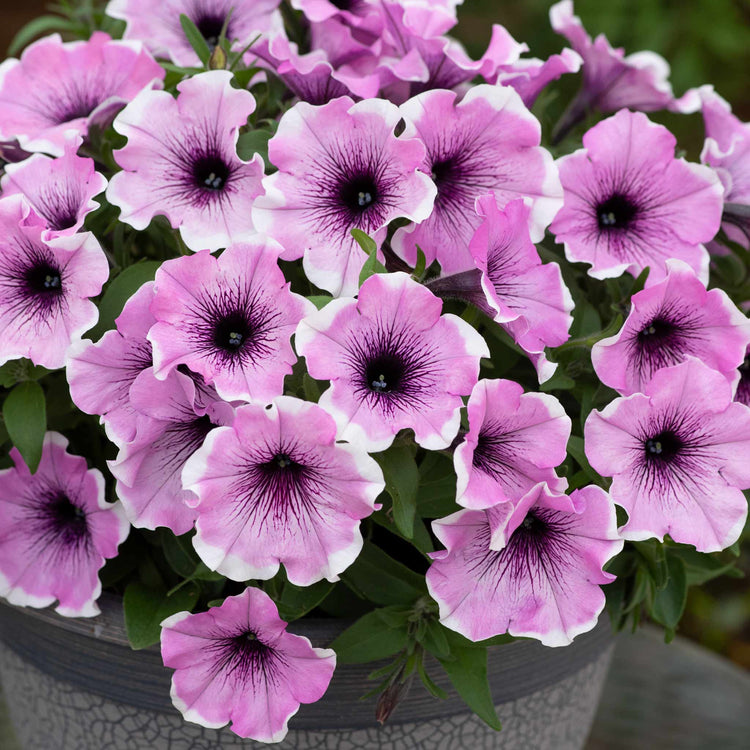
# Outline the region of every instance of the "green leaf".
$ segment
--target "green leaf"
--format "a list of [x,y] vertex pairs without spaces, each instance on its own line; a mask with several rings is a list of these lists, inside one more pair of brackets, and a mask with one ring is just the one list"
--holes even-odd
[[190,18],[185,14],[180,14],[180,23],[188,41],[204,66],[207,66],[211,55],[211,51],[204,37]]
[[422,646],[436,657],[445,659],[450,657],[450,646],[445,633],[445,628],[436,619],[429,619],[426,623],[426,627],[424,635],[421,640]]
[[391,448],[384,452],[373,455],[382,469],[386,484],[386,489],[393,502],[393,517],[395,525],[404,536],[411,540],[414,533],[414,519],[416,511],[416,502],[420,479],[420,474],[410,445]]
[[726,563],[709,554],[699,552],[691,547],[681,547],[679,548],[670,548],[670,554],[676,554],[681,558],[685,566],[688,585],[702,585],[708,581],[723,575],[731,575],[737,577],[743,573],[735,567],[736,562],[734,560]]
[[2,413],[5,426],[11,440],[22,456],[32,474],[36,472],[41,459],[43,443],[47,425],[46,406],[44,391],[38,383],[33,381],[28,381],[17,384],[9,393],[3,405]]
[[497,716],[492,698],[487,675],[487,648],[467,647],[462,644],[463,639],[450,631],[446,630],[446,635],[450,645],[451,659],[438,659],[446,671],[453,685],[466,704],[484,721],[492,728],[499,731],[502,726]]
[[666,557],[669,574],[669,579],[665,587],[656,592],[651,610],[652,618],[672,631],[678,624],[684,610],[687,599],[687,577],[684,563],[678,556],[671,554]]
[[297,620],[319,605],[328,595],[334,587],[334,583],[323,580],[308,586],[301,587],[285,581],[279,597],[275,600],[278,607],[280,617],[287,622]]
[[359,285],[361,286],[364,281],[371,276],[377,273],[386,273],[385,266],[378,261],[377,256],[378,249],[375,241],[364,232],[356,228],[352,228],[350,233],[368,257],[364,264],[359,277]]
[[333,297],[326,295],[313,295],[306,298],[313,303],[318,310],[319,310],[326,306],[333,298]]
[[93,340],[97,340],[105,332],[115,327],[115,320],[120,314],[127,300],[140,289],[143,284],[154,279],[155,274],[160,265],[159,261],[142,261],[126,268],[111,281],[99,304],[99,320],[96,326],[91,330],[90,335]]
[[388,605],[393,604],[411,604],[426,592],[424,576],[416,573],[401,563],[390,557],[372,542],[366,541],[357,560],[341,575],[342,580],[357,593],[376,604]]
[[32,380],[38,380],[52,371],[44,367],[35,365],[29,360],[25,358],[10,360],[0,367],[0,386],[6,388],[10,389],[17,383]]
[[78,24],[71,20],[59,16],[49,15],[44,15],[35,18],[20,29],[14,37],[8,49],[8,56],[14,56],[19,52],[31,41],[38,36],[55,31],[70,31],[78,28]]
[[552,377],[550,378],[540,385],[540,391],[547,393],[556,390],[569,390],[575,387],[576,381],[566,374],[561,367],[558,367]]
[[[364,663],[392,656],[405,648],[408,640],[408,626],[406,612],[402,615],[399,626],[393,626],[393,617],[384,616],[383,610],[378,609],[366,614],[341,634],[329,645],[337,653],[337,663],[342,664]],[[398,608],[389,607],[384,609],[394,611]]]
[[412,276],[416,281],[421,281],[426,269],[426,257],[424,253],[421,248],[417,245],[417,259],[416,264]]
[[159,642],[161,632],[160,623],[168,617],[178,612],[186,610],[190,611],[196,604],[200,591],[196,584],[189,584],[168,597],[165,589],[151,588],[139,582],[132,582],[125,589],[123,601],[126,632],[132,649],[139,650]]
[[574,459],[590,479],[595,483],[599,484],[601,481],[601,477],[591,466],[585,453],[584,438],[572,434],[568,440],[567,451]]
[[175,536],[172,532],[167,529],[163,529],[162,544],[163,551],[168,563],[177,574],[184,578],[189,578],[194,575],[200,561],[192,546],[190,540],[187,535],[180,537]]
[[237,146],[237,151],[240,158],[246,161],[251,159],[256,153],[261,155],[265,164],[269,163],[268,150],[268,143],[273,134],[269,130],[257,129],[250,131],[241,133],[238,139]]
[[392,501],[385,495],[381,496],[384,502],[383,508],[370,516],[374,522],[413,545],[421,552],[426,555],[434,551],[435,548],[431,537],[424,522],[419,518],[414,518],[413,535],[411,539],[402,534],[395,524],[392,517]]

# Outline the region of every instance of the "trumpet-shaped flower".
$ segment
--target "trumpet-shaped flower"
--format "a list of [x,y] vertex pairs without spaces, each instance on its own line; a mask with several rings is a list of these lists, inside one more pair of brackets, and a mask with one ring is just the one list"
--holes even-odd
[[139,374],[153,365],[151,346],[147,338],[148,330],[156,322],[149,310],[149,306],[153,298],[153,282],[147,282],[126,302],[120,315],[116,320],[116,330],[107,331],[96,344],[86,338],[73,344],[67,352],[66,371],[72,401],[84,413],[99,415],[109,438],[119,446],[133,440],[140,424],[149,419],[133,407],[130,397],[130,389]]
[[348,97],[340,97],[318,108],[301,101],[282,116],[276,135],[269,142],[269,159],[279,170],[264,179],[265,195],[255,201],[252,218],[257,228],[280,242],[285,248],[284,259],[303,258],[305,273],[314,284],[336,295],[356,294],[360,272],[366,256],[349,232],[355,227],[382,243],[390,220],[402,217],[415,221],[425,220],[432,208],[436,188],[428,176],[418,170],[424,159],[424,145],[415,138],[395,137],[394,130],[400,119],[398,108],[385,100],[371,99],[354,104]]
[[708,254],[702,244],[713,239],[721,222],[723,189],[717,176],[709,168],[674,158],[676,139],[665,127],[650,122],[644,114],[623,110],[592,127],[583,137],[584,148],[558,160],[564,195],[563,206],[550,226],[558,241],[564,243],[567,259],[591,264],[589,275],[601,279],[619,276],[626,271],[637,276],[645,267],[650,267],[649,284],[662,280],[666,273],[666,260],[673,257],[683,260],[705,281],[708,274]]
[[110,119],[115,110],[134,98],[144,87],[161,85],[165,72],[138,41],[113,41],[106,33],[94,32],[89,40],[63,43],[57,33],[31,44],[23,53],[20,59],[8,59],[0,65],[0,139],[16,138],[24,149],[35,152],[39,151],[58,156],[63,155],[65,141],[71,130],[82,136],[87,136],[89,122],[107,113]]
[[657,371],[643,393],[616,399],[603,410],[591,412],[585,424],[585,450],[592,467],[602,475],[612,477],[612,498],[627,511],[629,518],[620,531],[624,539],[642,540],[669,534],[674,541],[693,545],[701,552],[714,552],[728,547],[738,538],[747,516],[748,508],[742,489],[750,488],[750,463],[747,458],[750,447],[750,408],[732,401],[733,388],[723,375],[691,356],[683,363]]
[[563,281],[559,265],[552,263],[543,264],[529,237],[528,228],[529,209],[521,200],[511,201],[501,212],[494,197],[490,195],[476,199],[476,209],[482,221],[469,244],[469,250],[476,266],[482,272],[481,285],[496,322],[503,326],[531,358],[539,374],[540,381],[544,381],[554,373],[555,365],[548,362],[544,353],[545,347],[557,347],[569,338],[568,331],[572,322],[573,299]]
[[539,123],[523,105],[517,93],[511,87],[479,85],[473,87],[457,105],[455,92],[440,90],[429,91],[413,98],[400,107],[406,123],[405,136],[422,138],[428,150],[421,169],[433,177],[438,190],[434,209],[427,221],[397,230],[393,240],[393,248],[406,262],[415,265],[418,245],[424,253],[428,264],[437,258],[445,275],[474,268],[468,246],[481,220],[474,210],[475,198],[493,192],[500,208],[511,200],[523,197],[531,202],[530,227],[533,240],[538,242],[560,205],[562,194],[556,168],[550,154],[539,146],[541,134]]
[[574,124],[584,117],[588,110],[596,109],[602,112],[615,112],[625,107],[646,112],[664,109],[685,113],[696,112],[701,105],[696,91],[690,90],[679,99],[675,99],[669,80],[670,69],[666,60],[654,52],[644,51],[625,56],[623,49],[613,48],[602,33],[593,42],[583,27],[579,18],[573,14],[573,0],[563,0],[550,8],[550,21],[554,30],[565,37],[582,59],[583,80],[581,89],[565,116],[567,123]]
[[517,382],[502,380],[480,380],[473,390],[468,402],[469,431],[454,452],[454,465],[457,477],[456,503],[471,509],[485,509],[502,503],[517,502],[538,483],[545,481],[552,492],[563,492],[568,483],[556,475],[553,469],[565,459],[571,423],[559,401],[549,394],[525,393]]
[[275,12],[281,0],[161,0],[154,2],[147,0],[110,0],[106,8],[106,14],[114,18],[123,19],[126,23],[124,38],[141,41],[156,56],[170,58],[176,65],[185,66],[200,65],[200,60],[187,39],[180,22],[180,15],[185,13],[197,28],[211,49],[217,45],[222,29],[226,23],[225,38],[233,42],[233,49],[242,50],[259,34],[266,32],[278,25]]
[[80,229],[87,214],[100,206],[93,198],[107,187],[107,179],[95,170],[94,160],[77,156],[77,151],[82,140],[78,135],[66,141],[63,157],[52,158],[42,154],[35,154],[26,160],[5,166],[4,175],[0,181],[3,196],[21,193],[35,213],[44,220],[47,227],[46,237],[62,236],[75,233]]
[[594,367],[600,380],[624,395],[642,392],[654,373],[662,368],[677,364],[692,355],[734,382],[737,367],[743,362],[746,349],[750,342],[750,322],[732,302],[725,292],[719,289],[707,290],[689,267],[680,261],[668,260],[668,274],[663,281],[632,296],[630,314],[618,334],[594,344],[591,355]]
[[14,195],[0,201],[0,329],[3,333],[0,339],[0,364],[15,358],[26,357],[36,364],[52,369],[61,368],[65,363],[66,349],[96,323],[99,312],[90,298],[98,295],[109,274],[107,259],[94,236],[89,232],[44,240],[45,226],[39,218],[29,213],[30,209],[21,195]]
[[478,380],[479,358],[489,356],[488,346],[473,328],[454,315],[441,315],[442,303],[431,292],[402,273],[372,275],[362,285],[358,298],[335,300],[300,322],[295,339],[298,352],[305,357],[309,373],[314,378],[331,381],[331,385],[318,402],[336,419],[341,438],[372,451],[386,450],[400,429],[413,429],[417,443],[428,449],[441,449],[450,445],[459,429],[461,396],[469,394]]
[[196,493],[197,533],[192,542],[205,565],[237,581],[272,578],[283,563],[289,581],[305,587],[325,578],[334,581],[356,559],[363,545],[359,522],[376,510],[375,498],[385,489],[381,469],[362,447],[336,443],[336,424],[319,406],[284,395],[265,407],[252,405],[238,407],[233,426],[216,431],[187,463],[182,474],[184,486]]
[[221,605],[196,614],[181,611],[162,622],[161,649],[164,665],[174,670],[171,693],[173,703],[186,720],[212,728],[219,728],[231,721],[231,730],[237,735],[263,742],[279,742],[286,736],[288,720],[298,711],[300,704],[314,702],[320,699],[328,688],[336,663],[334,650],[312,647],[308,638],[288,633],[271,598],[260,589],[249,587],[240,595],[227,597]]
[[[542,484],[535,487],[507,512],[503,505],[487,510],[464,510],[432,523],[433,530],[447,550],[432,553],[433,561],[426,575],[428,590],[438,603],[441,623],[476,642],[506,632],[516,636],[537,638],[548,646],[567,646],[576,636],[593,629],[606,601],[600,585],[614,581],[614,576],[603,571],[604,564],[621,550],[623,545],[617,534],[615,508],[611,498],[600,488],[592,485],[574,492],[570,497],[550,494]],[[502,516],[505,530],[501,546],[490,545],[497,514]]]
[[252,93],[231,87],[232,74],[228,71],[216,70],[196,75],[177,84],[179,95],[175,100],[168,92],[145,90],[115,118],[114,128],[129,139],[126,146],[114,152],[114,158],[124,170],[114,175],[107,190],[107,199],[121,209],[121,220],[138,229],[145,229],[156,214],[164,214],[174,228],[179,228],[184,243],[192,250],[208,249],[213,250],[247,239],[255,233],[250,216],[252,203],[262,191],[263,159],[257,154],[247,163],[237,155],[236,146],[239,130],[256,106]]
[[291,347],[290,338],[300,320],[315,307],[301,296],[291,293],[277,262],[281,248],[271,240],[230,246],[217,260],[208,251],[167,261],[157,271],[151,310],[157,321],[147,336],[152,344],[156,378],[163,378],[179,364],[186,365],[215,387],[221,397],[227,400],[269,401],[282,393],[284,377],[291,372],[296,358]]
[[169,527],[177,536],[192,529],[196,513],[186,502],[194,496],[182,487],[181,472],[186,462],[203,443],[207,435],[218,426],[230,424],[233,418],[233,409],[228,403],[221,401],[213,388],[205,386],[199,376],[191,376],[178,371],[172,372],[166,380],[156,380],[151,370],[144,370],[131,385],[129,396],[133,408],[149,419],[140,421],[135,439],[121,446],[116,461],[109,463],[109,468],[117,480],[117,492],[129,520],[135,527],[153,529],[159,526]]
[[64,616],[91,617],[100,613],[96,601],[102,591],[98,573],[106,559],[116,556],[118,547],[128,535],[129,527],[119,504],[106,503],[104,497],[104,478],[98,470],[87,468],[86,459],[67,453],[68,442],[60,433],[48,432],[44,439],[41,462],[33,476],[15,447],[10,451],[15,467],[0,471],[0,594],[17,606],[46,607],[57,601],[55,611]]

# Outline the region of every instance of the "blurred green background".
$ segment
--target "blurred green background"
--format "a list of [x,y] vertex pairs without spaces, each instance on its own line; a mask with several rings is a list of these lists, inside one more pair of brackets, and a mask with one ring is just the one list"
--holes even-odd
[[[592,37],[604,32],[613,46],[625,48],[626,53],[649,49],[662,54],[672,66],[672,84],[677,95],[694,86],[711,82],[742,120],[750,120],[750,91],[747,84],[747,74],[750,69],[750,3],[746,0],[607,0],[576,0],[575,11]],[[678,631],[750,668],[750,593],[746,579],[719,579],[691,592],[687,611]],[[481,56],[489,40],[492,23],[502,23],[517,40],[528,43],[531,56],[545,58],[565,46],[565,40],[550,29],[548,18],[549,2],[545,0],[467,0],[459,9],[459,24],[454,33],[475,57]],[[0,0],[0,49],[5,51],[17,30],[52,4],[43,0]],[[703,129],[700,115],[685,116],[660,113],[652,116],[672,129],[689,158],[697,159],[703,142]],[[537,113],[548,128],[576,90],[579,76],[566,76],[540,101]],[[750,545],[745,543],[739,566],[750,576]]]

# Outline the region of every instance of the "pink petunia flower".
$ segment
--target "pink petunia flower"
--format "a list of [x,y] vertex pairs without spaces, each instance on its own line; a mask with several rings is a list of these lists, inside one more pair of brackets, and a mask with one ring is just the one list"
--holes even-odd
[[231,10],[225,37],[234,43],[232,48],[237,51],[245,48],[258,34],[269,31],[280,23],[275,14],[281,0],[161,0],[154,2],[147,0],[110,0],[106,8],[107,15],[127,21],[123,38],[141,41],[156,56],[169,58],[178,66],[195,66],[201,63],[186,37],[180,22],[180,15],[185,13],[195,25],[211,49],[216,46],[222,29]]
[[[739,216],[732,213],[732,203],[750,207],[750,123],[741,122],[731,111],[730,105],[714,91],[712,86],[703,86],[698,90],[702,103],[702,112],[705,125],[706,140],[701,155],[701,161],[715,169],[724,186],[724,199],[726,203],[722,227],[729,238],[745,247],[750,249],[750,221],[747,216]],[[711,243],[711,251],[727,252],[724,248]]]
[[557,476],[553,468],[565,459],[571,423],[559,401],[548,394],[523,392],[523,387],[511,380],[480,380],[474,388],[468,402],[469,431],[454,452],[454,465],[457,477],[456,503],[467,508],[484,509],[503,503],[518,501],[538,483],[545,482],[552,492],[559,493],[566,489],[567,481]]
[[197,513],[186,503],[195,497],[181,485],[181,472],[186,462],[203,443],[207,435],[217,427],[230,424],[233,418],[233,406],[220,400],[215,390],[202,383],[200,376],[191,376],[178,371],[172,372],[166,380],[157,380],[148,368],[139,374],[129,391],[132,408],[149,418],[138,423],[138,430],[133,440],[120,446],[117,459],[108,465],[117,482],[116,490],[130,522],[138,528],[154,529],[159,526],[169,527],[177,536],[191,530]]
[[605,113],[612,112],[625,108],[647,112],[665,109],[683,113],[691,113],[700,109],[700,100],[695,90],[690,90],[677,100],[674,96],[669,80],[670,68],[665,59],[652,51],[642,51],[625,56],[623,49],[613,48],[602,33],[593,42],[583,27],[580,18],[573,15],[573,0],[562,0],[550,8],[550,21],[554,30],[565,37],[583,61],[582,69],[583,77],[581,89],[553,133],[553,142],[557,140],[572,126],[584,118],[589,110],[595,109]]
[[115,109],[132,99],[145,87],[161,86],[165,71],[138,42],[114,41],[105,33],[95,31],[89,40],[63,43],[57,33],[34,42],[24,51],[20,60],[9,59],[0,64],[0,139],[17,138],[21,146],[28,151],[42,151],[60,157],[64,152],[65,139],[70,131],[86,137],[90,120],[96,119],[106,110],[111,118]]
[[400,429],[413,429],[417,443],[428,449],[442,449],[449,445],[458,432],[461,396],[469,394],[477,381],[480,357],[489,357],[488,346],[473,328],[454,315],[441,315],[442,302],[428,290],[403,273],[371,275],[361,287],[358,298],[334,300],[321,310],[302,320],[297,330],[295,342],[299,354],[305,357],[309,373],[314,378],[331,381],[331,386],[321,397],[319,404],[335,417],[341,439],[363,446],[370,452],[386,450]]
[[251,405],[239,407],[233,425],[216,431],[186,464],[182,476],[184,486],[194,492],[198,499],[192,502],[198,515],[193,546],[207,566],[237,581],[272,578],[283,563],[290,582],[304,587],[325,578],[332,581],[356,559],[363,545],[359,522],[377,508],[375,500],[385,487],[380,466],[359,446],[336,443],[336,425],[332,418],[317,405],[282,395],[266,407]]
[[262,181],[267,194],[254,201],[253,220],[257,228],[280,242],[285,248],[284,259],[303,258],[305,274],[313,283],[337,296],[356,294],[361,269],[366,257],[349,232],[353,228],[361,229],[380,244],[385,238],[389,221],[401,217],[416,221],[424,220],[432,209],[436,186],[419,170],[424,158],[424,146],[416,138],[396,137],[393,132],[401,117],[396,106],[379,98],[354,103],[346,96],[319,107],[300,102],[282,116],[276,135],[269,141],[269,159],[279,170]]
[[600,380],[624,395],[642,392],[656,370],[683,362],[689,356],[697,357],[705,364],[721,373],[731,382],[735,381],[737,367],[743,362],[746,348],[750,343],[750,323],[722,289],[707,290],[689,267],[680,261],[667,260],[667,277],[661,282],[632,296],[630,314],[618,334],[595,344],[591,351],[592,362]]
[[542,263],[528,233],[529,209],[521,200],[512,201],[501,211],[492,195],[477,198],[476,210],[483,220],[470,241],[469,250],[476,266],[481,272],[481,285],[495,321],[502,325],[534,362],[541,383],[552,376],[556,367],[553,363],[549,363],[544,353],[545,347],[556,347],[568,340],[574,302],[563,281],[559,265],[555,263]]
[[269,240],[257,240],[251,243],[232,245],[217,259],[207,251],[167,261],[157,270],[151,311],[157,321],[147,336],[153,347],[154,375],[161,380],[179,364],[184,364],[214,386],[223,399],[265,402],[282,393],[284,376],[291,373],[296,357],[291,347],[290,338],[300,320],[315,309],[307,299],[291,292],[277,261],[281,247]]
[[149,418],[133,408],[130,398],[130,389],[139,374],[153,366],[151,346],[147,338],[148,331],[156,321],[148,309],[153,297],[153,281],[144,284],[128,299],[116,321],[116,330],[107,331],[96,344],[86,338],[74,343],[68,350],[65,371],[69,386],[71,398],[77,407],[85,413],[99,415],[109,438],[118,445],[133,441],[139,426]]
[[611,582],[616,577],[603,571],[604,564],[622,550],[623,542],[617,536],[615,508],[610,496],[594,485],[573,492],[570,497],[550,494],[543,485],[536,485],[503,520],[506,525],[504,543],[495,550],[491,545],[493,516],[503,511],[502,505],[485,511],[464,510],[432,523],[433,531],[447,549],[432,553],[433,562],[425,576],[431,596],[438,602],[441,623],[476,642],[506,632],[516,636],[537,638],[546,646],[567,646],[576,636],[593,629],[606,601],[599,585]]
[[643,393],[616,399],[601,411],[592,411],[585,424],[585,442],[586,454],[593,468],[604,476],[612,477],[611,493],[614,500],[628,512],[629,519],[620,530],[622,537],[630,540],[661,539],[668,533],[675,542],[693,544],[701,552],[714,552],[728,547],[738,538],[747,517],[748,504],[740,490],[750,488],[750,409],[732,400],[733,388],[723,375],[691,356],[683,363],[657,371]]
[[415,265],[418,245],[425,254],[428,264],[437,258],[445,275],[475,267],[467,247],[481,220],[474,210],[475,198],[494,191],[499,208],[516,198],[525,198],[531,203],[530,228],[533,240],[538,242],[560,205],[562,193],[555,165],[549,153],[539,146],[541,134],[539,123],[523,105],[517,93],[510,87],[479,85],[473,87],[457,105],[455,92],[439,90],[425,92],[402,105],[401,112],[406,122],[405,136],[421,138],[428,149],[422,169],[433,177],[437,187],[434,211],[425,222],[396,230],[392,248],[408,263]]
[[736,387],[735,400],[745,405],[750,407],[750,347],[748,347],[743,362],[739,367],[739,371],[740,377]]
[[263,742],[279,742],[287,735],[287,723],[303,703],[312,703],[320,699],[328,688],[336,663],[334,650],[312,647],[308,638],[288,633],[273,601],[260,589],[249,587],[240,595],[227,597],[221,605],[198,614],[178,613],[162,621],[161,648],[164,665],[174,670],[171,693],[173,703],[186,720],[211,728],[219,728],[232,721],[231,730],[237,735]]
[[26,357],[36,364],[52,369],[64,367],[67,348],[95,324],[98,318],[97,306],[89,299],[99,294],[109,274],[107,259],[95,237],[89,232],[44,240],[45,224],[35,216],[21,194],[0,199],[0,328],[3,332],[0,342],[0,364],[15,358]]
[[723,188],[717,176],[709,168],[674,158],[676,139],[666,128],[651,122],[643,113],[622,110],[615,115],[597,124],[583,136],[584,148],[558,160],[565,202],[549,228],[564,245],[569,261],[590,263],[589,275],[601,279],[619,276],[626,271],[635,276],[649,266],[648,284],[660,281],[666,274],[666,259],[673,257],[684,260],[704,282],[708,274],[708,254],[702,244],[712,239],[718,230],[721,221]]
[[96,170],[93,159],[78,157],[77,151],[81,143],[81,136],[72,136],[65,143],[63,156],[55,159],[42,154],[35,154],[24,161],[6,165],[0,184],[3,197],[18,193],[22,194],[35,213],[44,220],[47,228],[44,239],[73,234],[80,229],[87,214],[97,209],[100,205],[92,199],[107,187],[107,179]]
[[57,601],[56,613],[72,617],[92,617],[100,613],[96,601],[102,591],[98,574],[106,559],[116,556],[118,547],[128,535],[129,527],[119,504],[106,503],[104,497],[104,479],[97,469],[88,470],[85,458],[67,453],[68,442],[60,433],[48,432],[44,439],[42,457],[37,471],[32,475],[15,447],[10,451],[15,467],[0,471],[0,595],[19,606],[46,607]]
[[262,192],[261,182],[264,167],[262,158],[257,154],[248,162],[241,160],[235,150],[240,129],[256,106],[252,93],[231,87],[232,74],[228,71],[217,70],[198,74],[177,84],[179,95],[175,100],[168,92],[148,90],[142,92],[115,119],[114,128],[129,139],[126,146],[114,152],[114,158],[124,170],[112,176],[106,198],[121,209],[120,219],[137,229],[145,229],[156,214],[164,214],[191,250],[218,249],[249,238],[255,233],[250,213],[253,202]]

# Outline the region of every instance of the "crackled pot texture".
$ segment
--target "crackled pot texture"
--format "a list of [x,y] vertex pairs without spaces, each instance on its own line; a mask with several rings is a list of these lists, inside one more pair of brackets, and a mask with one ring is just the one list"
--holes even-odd
[[[130,650],[124,633],[121,601],[106,594],[100,601],[103,614],[90,620],[66,620],[51,612],[0,606],[0,673],[12,722],[24,750],[223,750],[264,747],[258,743],[240,739],[227,729],[212,730],[184,722],[169,699],[170,671],[162,666],[158,647],[136,652]],[[446,701],[435,700],[417,681],[383,728],[374,719],[374,699],[362,701],[358,698],[372,686],[365,678],[374,665],[339,666],[323,700],[304,707],[290,722],[289,735],[277,748],[329,748],[338,750],[427,748],[439,750],[500,748],[572,750],[582,747],[588,734],[610,660],[613,643],[609,623],[602,620],[594,631],[580,636],[567,648],[546,648],[535,642],[524,641],[490,649],[488,664],[490,686],[504,730],[497,734],[466,709],[435,662],[430,675],[450,694]],[[314,646],[326,646],[348,623],[334,620],[311,620],[294,623],[289,629],[310,638]]]

